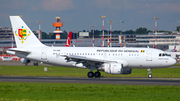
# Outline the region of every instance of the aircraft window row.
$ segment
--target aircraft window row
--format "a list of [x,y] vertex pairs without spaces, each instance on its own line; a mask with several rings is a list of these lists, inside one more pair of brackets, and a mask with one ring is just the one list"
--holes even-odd
[[161,53],[160,52],[159,57],[164,56],[170,56],[170,55],[165,53]]
[[[53,55],[71,55],[84,56],[88,55],[95,56],[95,55],[98,56],[108,56],[106,55],[113,56],[123,56],[123,54],[119,54],[111,53],[108,54],[104,53],[53,53]],[[139,54],[129,54],[129,56],[139,56]],[[163,54],[162,53],[162,55],[163,55]]]
[[139,56],[139,54],[129,54],[129,56]]
[[[109,56],[113,55],[111,56],[123,56],[123,54],[119,54],[109,53],[110,54],[102,53],[53,53],[53,55],[94,55],[105,56],[109,55]],[[136,55],[135,54],[135,56],[136,56]],[[138,56],[138,55],[137,54],[137,56]]]

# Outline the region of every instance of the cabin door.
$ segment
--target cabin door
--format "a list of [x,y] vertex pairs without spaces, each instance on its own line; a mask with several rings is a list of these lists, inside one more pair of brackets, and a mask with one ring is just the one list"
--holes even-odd
[[42,49],[41,56],[41,60],[47,60],[47,49]]
[[146,61],[152,61],[152,51],[148,50],[147,53],[146,57]]

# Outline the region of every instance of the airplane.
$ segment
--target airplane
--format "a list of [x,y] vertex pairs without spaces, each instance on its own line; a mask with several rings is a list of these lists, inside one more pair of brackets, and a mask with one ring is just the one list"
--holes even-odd
[[[150,71],[152,69],[158,68],[162,68],[172,66],[176,63],[176,60],[171,57],[167,56],[164,51],[156,49],[150,48],[139,48],[117,47],[50,47],[43,44],[42,44],[30,29],[25,23],[19,16],[10,16],[10,19],[16,43],[17,48],[8,48],[7,53],[31,60],[37,61],[49,64],[60,66],[72,67],[87,68],[91,70],[86,74],[90,78],[96,77],[97,78],[101,77],[101,75],[100,71],[104,71],[105,73],[112,74],[131,74],[132,70],[133,69],[137,68],[148,69],[149,73],[147,77],[152,78],[152,75]],[[97,70],[94,74],[93,70]]]
[[177,52],[176,47],[177,43],[175,43],[174,49],[168,49],[164,51],[166,52]]
[[180,52],[177,51],[176,48],[177,43],[175,43],[174,49],[169,49],[164,52],[167,54],[178,61],[178,60],[180,56]]

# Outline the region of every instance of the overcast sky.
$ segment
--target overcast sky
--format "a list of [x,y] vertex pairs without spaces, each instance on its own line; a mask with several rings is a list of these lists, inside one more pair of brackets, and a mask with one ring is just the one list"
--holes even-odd
[[[62,21],[64,25],[60,30],[73,31],[91,30],[93,25],[95,25],[95,29],[102,30],[102,18],[99,16],[105,15],[105,29],[109,29],[109,25],[108,21],[113,21],[112,30],[121,30],[125,31],[130,29],[135,30],[140,27],[145,27],[150,30],[155,30],[155,22],[153,17],[159,17],[158,21],[158,25],[157,30],[164,30],[171,31],[176,30],[176,28],[180,23],[177,21],[180,21],[180,0],[0,0],[0,27],[11,27],[9,16],[12,15],[22,15],[22,18],[33,31],[38,30],[38,20],[43,21],[41,27],[43,31],[49,33],[56,29],[53,26],[53,22],[56,22],[55,16],[60,16]],[[120,23],[123,21],[125,23]]]

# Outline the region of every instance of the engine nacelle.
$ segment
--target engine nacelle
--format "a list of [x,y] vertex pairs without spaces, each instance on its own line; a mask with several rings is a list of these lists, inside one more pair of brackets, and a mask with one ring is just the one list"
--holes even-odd
[[122,74],[131,74],[132,73],[132,69],[130,68],[123,68],[123,70]]
[[105,73],[112,74],[122,74],[123,70],[122,67],[123,69],[123,65],[120,63],[107,63],[105,64],[104,65],[104,69]]
[[21,58],[21,62],[26,65],[31,62],[30,61],[30,60],[23,58]]

